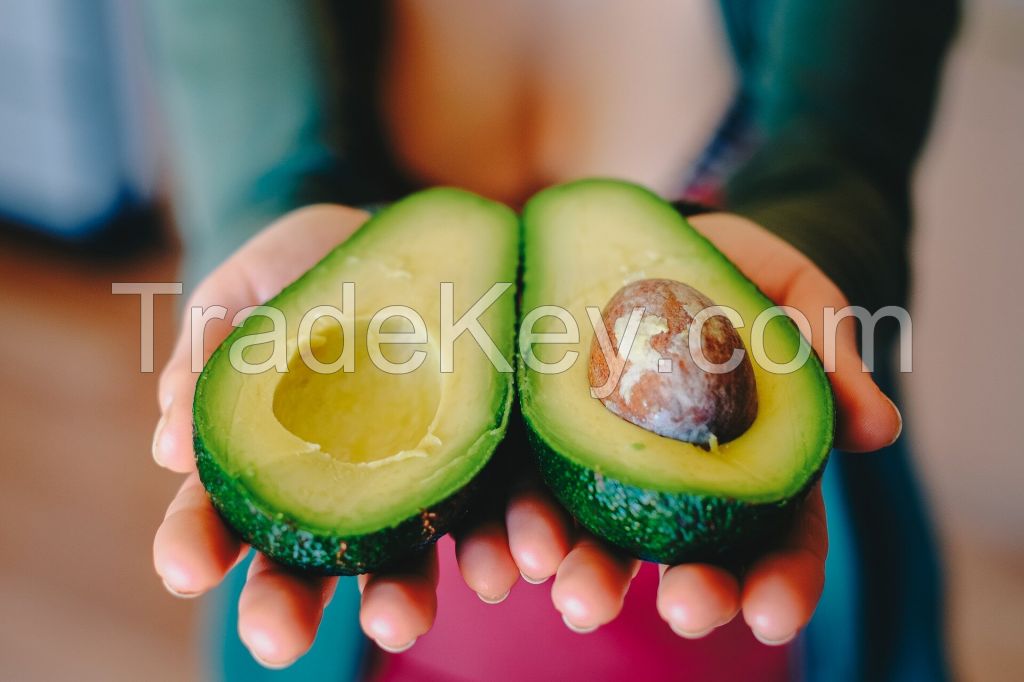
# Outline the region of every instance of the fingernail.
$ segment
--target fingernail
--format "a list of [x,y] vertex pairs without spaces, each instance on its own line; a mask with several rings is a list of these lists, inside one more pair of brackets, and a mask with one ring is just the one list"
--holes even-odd
[[756,639],[763,644],[770,646],[780,646],[788,643],[794,639],[796,635],[795,632],[781,639],[773,640],[766,638],[759,634],[756,630],[752,630],[753,633]]
[[181,592],[174,588],[164,579],[162,579],[163,585],[167,592],[176,597],[182,599],[192,599],[197,597],[202,593],[195,592],[191,593]]
[[711,633],[716,627],[710,627],[704,630],[696,632],[688,631],[677,627],[673,624],[669,623],[670,627],[673,632],[681,637],[688,639],[700,639]]
[[523,580],[531,584],[537,585],[545,583],[549,579],[547,577],[540,579],[533,578],[524,573],[520,571],[521,576]]
[[297,659],[297,657],[282,663],[274,663],[267,660],[264,656],[257,652],[257,648],[264,651],[274,651],[277,647],[271,637],[264,631],[257,630],[249,633],[248,637],[243,638],[243,642],[254,660],[262,666],[268,669],[277,670],[285,668],[293,664]]
[[903,429],[903,421],[901,412],[892,400],[887,396],[885,396],[886,399],[892,407],[898,419],[898,428],[896,433],[892,440],[887,444],[892,446],[899,438]]
[[501,595],[495,598],[488,597],[480,593],[477,593],[478,598],[483,602],[490,605],[498,604],[506,600],[510,594],[510,590]]
[[396,654],[401,653],[408,650],[416,643],[417,639],[415,638],[403,645],[395,647],[388,646],[378,641],[375,642],[381,649],[389,653]]
[[583,627],[575,625],[563,614],[562,619],[566,627],[572,631],[579,634],[586,634],[591,633],[598,629],[599,626]]
[[151,446],[151,453],[154,460],[159,466],[164,466],[158,455],[158,449],[159,441],[165,426],[167,418],[166,415],[161,415],[155,428]]
[[272,663],[262,658],[254,652],[250,650],[249,652],[253,659],[261,666],[267,669],[274,670],[280,670],[290,666],[296,661],[294,660],[283,663]]

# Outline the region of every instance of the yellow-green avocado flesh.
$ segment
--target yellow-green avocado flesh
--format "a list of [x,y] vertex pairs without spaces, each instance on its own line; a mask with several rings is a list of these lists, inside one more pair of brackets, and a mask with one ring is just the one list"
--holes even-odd
[[[512,361],[519,240],[518,220],[511,210],[466,192],[443,188],[423,191],[385,208],[311,269],[266,304],[281,311],[286,322],[287,372],[273,366],[256,373],[241,372],[230,357],[233,343],[274,330],[272,318],[252,314],[212,355],[198,381],[194,404],[194,444],[200,476],[216,508],[245,540],[279,562],[332,575],[375,571],[439,539],[465,511],[474,479],[486,464],[505,431],[512,394],[512,373],[499,371],[467,331],[454,340],[453,372],[440,371],[441,283],[452,283],[454,301],[452,321],[456,321],[497,283],[512,283],[478,319],[506,362]],[[381,353],[389,362],[402,363],[421,350],[426,360],[406,375],[383,372],[371,360],[367,340],[382,339],[381,334],[411,332],[412,324],[393,317],[374,335],[368,320],[386,306],[408,306],[424,320],[428,342],[402,346],[382,342]],[[354,371],[320,374],[303,361],[299,343],[300,321],[308,311],[323,304],[343,309],[343,286],[347,281],[355,285],[354,341],[345,337],[340,324],[327,316],[305,331],[308,351],[322,364],[337,360],[346,343],[353,343]],[[253,365],[271,358],[271,343],[251,344],[239,356]]]
[[[601,309],[622,285],[635,279],[663,278],[684,282],[704,293],[716,304],[736,309],[745,323],[738,330],[749,353],[751,327],[758,314],[774,305],[733,264],[665,202],[641,187],[610,180],[586,180],[544,190],[529,201],[524,212],[523,315],[542,304],[565,307],[579,324],[580,343],[534,347],[539,360],[555,363],[568,351],[580,351],[580,357],[567,372],[547,374],[525,368],[521,358],[518,384],[523,415],[544,479],[561,502],[592,532],[639,558],[667,563],[701,560],[739,560],[775,540],[788,521],[792,509],[820,474],[830,452],[834,427],[833,395],[823,370],[814,353],[796,372],[775,375],[753,361],[759,406],[756,419],[744,434],[711,450],[659,436],[616,416],[590,395],[586,358],[594,335],[585,307]],[[780,364],[794,358],[802,342],[798,329],[783,315],[767,324],[763,347],[770,358]],[[562,323],[546,317],[552,328],[534,327],[534,331],[564,331]]]

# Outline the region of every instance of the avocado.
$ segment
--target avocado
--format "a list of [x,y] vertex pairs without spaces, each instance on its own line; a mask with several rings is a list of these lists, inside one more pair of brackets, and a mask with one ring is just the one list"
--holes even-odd
[[[518,381],[521,411],[544,480],[563,505],[591,532],[638,558],[672,564],[689,561],[743,562],[771,543],[787,527],[794,508],[820,474],[830,451],[834,429],[834,402],[827,376],[796,327],[785,315],[774,317],[764,328],[763,350],[774,362],[785,363],[803,349],[810,356],[794,373],[775,374],[752,362],[756,414],[725,442],[693,443],[662,436],[617,415],[592,394],[586,357],[595,336],[594,319],[624,284],[650,279],[684,283],[719,305],[736,309],[744,322],[736,328],[744,346],[751,349],[751,328],[758,315],[774,305],[740,271],[667,203],[643,188],[613,180],[586,180],[542,190],[524,208],[521,352]],[[560,306],[578,322],[579,338],[529,347],[526,332],[566,333],[564,320],[542,316],[526,330],[529,313],[540,306]],[[529,367],[528,358],[555,365],[568,353],[581,356],[564,371],[549,372]]]
[[[325,574],[353,574],[378,570],[436,541],[464,516],[478,478],[505,432],[513,392],[511,367],[515,321],[515,286],[519,255],[519,225],[516,215],[505,207],[460,190],[442,188],[422,191],[381,210],[347,240],[265,305],[280,311],[281,319],[255,311],[214,352],[198,380],[194,402],[194,445],[200,477],[218,511],[244,540],[280,563]],[[474,317],[494,345],[489,358],[474,329],[464,326]],[[408,306],[424,321],[419,331],[414,316],[394,317],[390,306]],[[322,314],[328,305],[342,312],[336,317]],[[445,318],[445,291],[453,304]],[[397,371],[386,363],[406,364]]]

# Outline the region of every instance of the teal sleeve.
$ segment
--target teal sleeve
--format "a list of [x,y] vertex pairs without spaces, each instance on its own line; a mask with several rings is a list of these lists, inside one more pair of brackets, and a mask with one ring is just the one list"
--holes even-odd
[[187,276],[192,282],[213,267],[261,227],[288,210],[317,199],[318,186],[344,187],[345,166],[332,137],[324,62],[314,3],[301,0],[149,0],[145,6],[145,26],[170,161],[174,169],[171,190],[175,217],[188,251]]
[[806,252],[843,290],[852,302],[872,308],[904,302],[906,296],[910,174],[927,131],[945,49],[953,35],[959,11],[955,0],[853,0],[826,2],[819,0],[728,0],[721,4],[742,75],[742,92],[752,110],[761,143],[753,157],[730,179],[725,192],[727,207],[756,221]]

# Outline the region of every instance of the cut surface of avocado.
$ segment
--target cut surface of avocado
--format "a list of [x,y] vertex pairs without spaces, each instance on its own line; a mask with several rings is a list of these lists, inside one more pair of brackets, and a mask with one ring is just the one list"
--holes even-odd
[[[195,446],[200,475],[220,513],[254,546],[283,563],[329,573],[356,573],[377,569],[439,538],[464,511],[473,479],[481,472],[505,430],[512,393],[512,373],[500,371],[468,331],[454,338],[451,371],[441,372],[443,286],[453,299],[451,322],[456,322],[497,284],[501,292],[477,319],[506,363],[512,361],[515,283],[518,260],[518,218],[507,208],[463,191],[442,188],[419,192],[381,211],[336,249],[265,305],[280,311],[285,324],[287,372],[278,365],[252,374],[239,370],[239,358],[253,365],[273,360],[271,339],[278,323],[270,316],[254,313],[215,351],[198,381],[194,405]],[[319,306],[331,306],[352,316],[350,335],[333,316],[321,316],[303,327],[301,319]],[[407,306],[423,320],[423,337],[407,317],[373,317],[390,306]],[[318,372],[341,360],[348,343],[353,371]],[[354,311],[347,310],[343,292],[348,282],[354,295]],[[389,365],[410,362],[414,370],[396,374]]]
[[[749,352],[754,319],[773,305],[736,267],[665,202],[644,189],[614,180],[587,180],[544,190],[529,202],[524,213],[523,315],[543,304],[564,307],[579,324],[580,343],[539,346],[533,351],[541,361],[555,362],[570,350],[582,355],[566,372],[547,374],[520,365],[519,388],[523,415],[539,457],[543,475],[561,501],[592,531],[640,557],[669,562],[724,556],[765,539],[780,527],[792,502],[799,499],[819,473],[830,451],[834,425],[833,400],[829,384],[813,352],[796,372],[776,375],[753,361],[759,408],[755,420],[743,434],[710,450],[657,435],[616,416],[590,394],[586,356],[594,335],[586,307],[600,310],[622,285],[640,279],[667,279],[687,283],[720,304],[738,310],[744,325],[737,330]],[[764,351],[775,362],[784,363],[795,357],[804,342],[794,324],[783,315],[766,324]],[[532,331],[563,331],[562,322],[550,320],[552,329],[536,325]]]

